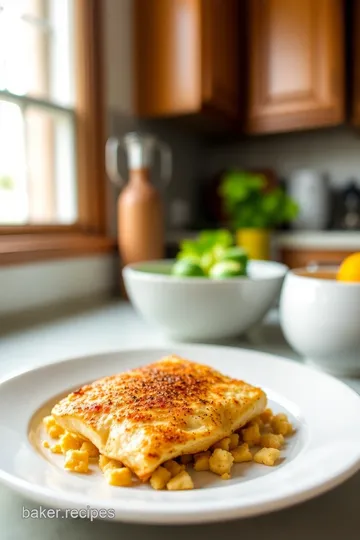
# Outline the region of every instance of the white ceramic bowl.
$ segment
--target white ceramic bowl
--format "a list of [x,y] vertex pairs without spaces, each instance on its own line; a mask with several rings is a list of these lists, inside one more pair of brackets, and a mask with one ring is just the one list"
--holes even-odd
[[310,363],[335,375],[344,376],[355,376],[360,375],[360,284],[340,282],[333,280],[302,276],[298,274],[301,270],[288,271],[281,294],[280,305],[280,311],[281,325],[285,336],[290,345]]
[[240,335],[262,319],[279,295],[287,267],[279,263],[262,261],[250,261],[249,266],[249,277],[214,280],[198,277],[177,277],[169,275],[173,261],[154,261],[128,265],[123,271],[126,290],[134,306],[150,323],[154,323],[173,339],[180,340],[216,340]]

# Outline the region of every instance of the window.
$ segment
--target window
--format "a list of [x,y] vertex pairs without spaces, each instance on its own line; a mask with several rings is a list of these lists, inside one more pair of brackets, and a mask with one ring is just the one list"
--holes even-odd
[[71,0],[0,0],[0,224],[15,224],[74,223],[77,219],[77,194],[75,174],[74,70],[74,52],[73,4]]
[[71,253],[96,245],[95,249],[107,249],[111,243],[104,241],[104,193],[105,179],[103,159],[104,147],[103,131],[104,113],[102,99],[101,78],[101,3],[97,0],[0,0],[0,260],[7,253],[31,252],[33,256],[40,251],[62,254],[66,245],[72,246]]

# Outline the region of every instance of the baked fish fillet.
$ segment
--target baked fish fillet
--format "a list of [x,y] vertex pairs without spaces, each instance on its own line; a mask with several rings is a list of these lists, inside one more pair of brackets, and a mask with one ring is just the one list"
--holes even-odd
[[87,438],[99,449],[101,454],[120,461],[134,472],[144,482],[160,464],[167,460],[183,454],[190,454],[206,450],[214,443],[241,427],[266,408],[267,398],[263,391],[244,382],[226,376],[205,365],[194,363],[176,356],[169,356],[153,364],[96,381],[70,394],[53,407],[52,413],[60,426]]

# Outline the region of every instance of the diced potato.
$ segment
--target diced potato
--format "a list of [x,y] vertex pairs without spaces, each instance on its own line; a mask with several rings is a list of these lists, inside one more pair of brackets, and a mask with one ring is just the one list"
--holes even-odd
[[61,445],[59,443],[53,444],[55,445],[50,446],[50,451],[53,453],[59,454],[63,454],[63,451]]
[[172,477],[176,476],[178,474],[183,470],[185,470],[185,465],[177,463],[175,460],[169,460],[164,463],[163,466],[166,469],[170,472]]
[[249,447],[247,443],[243,443],[243,444],[232,450],[231,453],[234,459],[234,463],[239,463],[251,461],[253,460],[252,454],[249,449]]
[[193,455],[189,454],[185,454],[181,456],[180,457],[180,462],[185,465],[186,465],[192,462],[193,460]]
[[217,448],[209,458],[209,466],[210,470],[216,474],[221,475],[225,473],[230,473],[231,468],[233,464],[234,458],[231,453],[225,450]]
[[284,413],[278,413],[276,416],[277,419],[282,420],[288,422],[289,420],[288,421],[288,416]]
[[102,471],[104,470],[104,468],[111,460],[107,457],[101,454],[100,453],[99,460],[99,466]]
[[88,473],[88,461],[89,457],[87,451],[75,450],[68,450],[66,453],[64,467],[68,470],[73,472],[84,473]]
[[233,433],[230,437],[230,442],[229,449],[230,451],[235,448],[239,445],[239,440],[240,438],[238,433]]
[[250,425],[258,424],[260,428],[261,427],[262,427],[264,423],[261,417],[259,416],[261,415],[259,415],[255,417],[250,421]]
[[56,424],[56,422],[54,416],[50,415],[43,417],[43,423],[46,430],[47,432],[49,428],[55,426]]
[[218,449],[229,451],[230,445],[231,440],[230,437],[226,437],[215,443],[212,447],[213,450]]
[[249,446],[258,445],[260,441],[260,435],[261,437],[259,426],[258,424],[253,424],[246,428],[242,429],[242,435],[244,442],[245,442],[249,444]]
[[225,473],[221,475],[221,479],[226,480],[230,479],[231,477],[232,476],[228,473]]
[[273,412],[272,411],[270,408],[267,408],[264,412],[259,415],[262,420],[264,424],[269,424],[273,416]]
[[192,480],[189,474],[184,470],[170,480],[167,484],[167,489],[170,490],[185,490],[194,489],[194,485]]
[[64,434],[64,430],[61,426],[57,425],[56,425],[49,428],[48,431],[49,436],[55,439],[59,438],[60,436]]
[[281,434],[277,435],[273,433],[266,433],[261,436],[260,440],[260,444],[262,447],[279,449],[283,446],[284,442],[284,436]]
[[151,477],[150,479],[150,483],[153,489],[159,490],[164,489],[167,483],[168,483],[172,476],[170,471],[165,468],[161,466],[159,466],[154,472]]
[[64,433],[64,429],[56,423],[56,422],[55,418],[51,415],[44,417],[43,422],[43,423],[48,434],[53,438],[58,438]]
[[273,417],[271,421],[271,427],[274,433],[277,434],[281,434],[281,435],[285,436],[292,433],[292,427],[291,423],[286,420],[282,417],[286,416],[281,414]]
[[69,450],[80,450],[80,449],[84,440],[75,434],[69,432],[65,432],[60,438],[60,444],[62,451],[64,454]]
[[253,458],[255,462],[269,466],[273,466],[275,463],[280,457],[280,450],[272,448],[262,448],[262,449],[255,453],[254,458]]
[[99,456],[99,452],[97,448],[92,442],[88,441],[84,441],[82,444],[80,449],[88,452],[90,458],[94,458]]
[[132,486],[132,474],[130,470],[126,466],[121,468],[110,468],[105,470],[104,474],[108,484],[115,486],[127,487]]
[[108,469],[122,468],[123,464],[119,461],[111,459],[103,455],[100,455],[99,460],[99,465],[100,469],[104,472]]
[[202,452],[194,455],[194,470],[197,471],[205,471],[209,470],[209,459],[211,455],[211,451],[205,451],[207,452]]

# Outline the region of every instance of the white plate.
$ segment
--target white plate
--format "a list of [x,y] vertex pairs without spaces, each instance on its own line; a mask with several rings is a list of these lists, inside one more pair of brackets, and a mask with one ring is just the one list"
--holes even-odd
[[[0,383],[0,479],[10,487],[44,505],[65,509],[72,508],[114,509],[116,519],[123,521],[149,523],[195,523],[250,516],[279,509],[311,498],[337,485],[356,472],[360,466],[360,397],[345,385],[329,376],[306,367],[262,353],[231,348],[203,346],[174,346],[173,348],[136,350],[79,358],[42,367],[21,374]],[[98,378],[151,362],[169,353],[175,353],[195,361],[208,364],[233,377],[240,378],[264,388],[275,411],[286,411],[295,425],[297,432],[288,442],[282,462],[277,467],[267,467],[253,463],[235,465],[232,479],[225,481],[210,473],[194,473],[197,490],[178,492],[155,491],[147,486],[124,488],[109,487],[94,465],[92,474],[80,476],[63,470],[63,457],[52,454],[41,447],[41,420],[58,398],[77,387]]]

